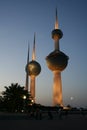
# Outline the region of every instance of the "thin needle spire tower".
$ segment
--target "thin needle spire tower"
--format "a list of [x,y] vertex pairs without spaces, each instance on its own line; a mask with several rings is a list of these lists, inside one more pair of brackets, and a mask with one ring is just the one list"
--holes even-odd
[[[25,90],[29,91],[29,83],[28,72],[26,72],[26,79]],[[30,47],[29,46],[29,42],[28,44],[28,48],[27,61],[27,65],[29,62],[29,51]]]

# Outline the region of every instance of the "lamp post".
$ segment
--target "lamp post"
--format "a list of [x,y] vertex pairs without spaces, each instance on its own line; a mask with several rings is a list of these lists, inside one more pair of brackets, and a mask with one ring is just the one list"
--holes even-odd
[[25,113],[26,108],[25,110],[26,102],[26,95],[23,96],[23,101],[24,111]]

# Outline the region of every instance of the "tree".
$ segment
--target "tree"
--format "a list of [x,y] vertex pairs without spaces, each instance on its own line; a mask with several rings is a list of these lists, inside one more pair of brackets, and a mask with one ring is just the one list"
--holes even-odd
[[7,87],[6,85],[5,88],[7,90],[3,91],[2,95],[3,99],[2,102],[3,100],[3,107],[6,111],[11,112],[20,112],[26,108],[26,110],[28,106],[31,102],[30,98],[29,100],[30,94],[26,89],[25,91],[23,86],[22,88],[18,83],[14,84],[12,83],[11,85]]

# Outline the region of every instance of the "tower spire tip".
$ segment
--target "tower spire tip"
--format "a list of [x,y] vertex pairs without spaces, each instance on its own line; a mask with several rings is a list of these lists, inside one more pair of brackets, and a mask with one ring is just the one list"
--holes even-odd
[[36,33],[34,31],[34,38],[33,49],[32,56],[32,60],[35,60],[36,57],[35,52],[35,43]]
[[55,29],[58,29],[58,20],[57,11],[57,7],[56,9],[56,18],[55,25]]

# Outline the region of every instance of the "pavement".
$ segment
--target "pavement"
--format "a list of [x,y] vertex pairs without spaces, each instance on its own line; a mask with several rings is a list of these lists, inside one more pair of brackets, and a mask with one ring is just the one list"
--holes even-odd
[[28,116],[30,115],[22,114],[0,114],[0,130],[34,130],[32,129],[39,130],[87,130],[87,115],[75,114],[68,114],[66,117],[65,115],[60,118],[59,117],[57,113],[54,113],[53,116],[52,120],[47,114],[48,113],[44,114],[44,116],[42,116],[42,119],[38,119]]

